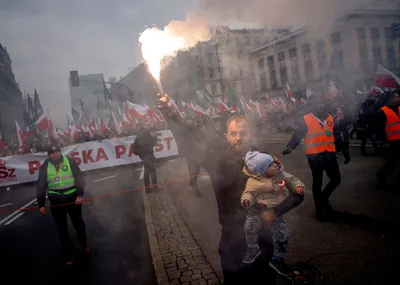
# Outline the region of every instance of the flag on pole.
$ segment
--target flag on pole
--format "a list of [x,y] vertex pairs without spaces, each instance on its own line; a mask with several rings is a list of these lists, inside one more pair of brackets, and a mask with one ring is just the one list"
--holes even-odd
[[15,121],[16,125],[16,129],[18,142],[19,147],[23,147],[25,143],[25,140],[22,129],[20,127],[17,121]]
[[293,93],[288,83],[285,85],[287,85],[286,88],[287,86],[286,90],[286,94],[290,102],[294,103],[296,102],[296,98],[293,95]]
[[113,111],[111,111],[112,116],[115,127],[116,130],[118,135],[120,135],[122,132],[119,122],[118,123],[115,117],[115,115]]
[[333,99],[331,98],[335,98],[337,97],[339,93],[336,87],[332,81],[330,81],[330,83],[328,87],[328,98]]
[[400,87],[400,78],[385,68],[381,65],[378,65],[378,68],[376,76],[376,81],[375,85],[380,88],[392,88],[399,89]]

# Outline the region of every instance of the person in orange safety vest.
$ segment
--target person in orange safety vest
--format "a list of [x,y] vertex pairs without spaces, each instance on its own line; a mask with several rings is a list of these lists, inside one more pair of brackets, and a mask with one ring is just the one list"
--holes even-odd
[[[332,115],[328,113],[325,104],[326,98],[321,94],[315,93],[308,98],[309,110],[310,112],[306,114],[296,122],[294,132],[291,139],[286,148],[282,153],[285,155],[290,154],[299,144],[304,137],[305,150],[309,165],[312,172],[313,180],[312,190],[316,209],[317,218],[322,218],[329,214],[334,213],[328,199],[341,182],[341,177],[339,167],[336,156],[336,149],[341,150],[345,158],[345,164],[349,163],[350,159],[348,148],[348,144],[345,144],[340,132],[340,127],[335,125]],[[330,180],[322,192],[323,176],[323,171],[325,171]]]
[[386,92],[386,105],[381,108],[377,113],[375,117],[378,135],[381,142],[381,146],[384,150],[387,160],[381,169],[377,172],[378,185],[387,185],[387,178],[396,168],[400,161],[400,96],[398,91]]

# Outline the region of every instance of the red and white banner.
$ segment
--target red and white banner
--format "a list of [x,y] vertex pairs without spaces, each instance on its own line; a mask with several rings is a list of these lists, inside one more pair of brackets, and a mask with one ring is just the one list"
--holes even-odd
[[[67,155],[74,159],[78,164],[81,170],[85,171],[123,165],[141,162],[140,158],[134,154],[133,144],[136,136],[130,136],[108,140],[104,140],[100,142],[91,142],[69,146],[62,149],[63,155]],[[18,155],[0,158],[0,187],[36,181],[37,179],[40,166],[47,157],[47,153],[37,153],[26,155]],[[170,130],[157,132],[157,144],[154,148],[155,158],[164,158],[178,155],[178,149],[174,138]]]

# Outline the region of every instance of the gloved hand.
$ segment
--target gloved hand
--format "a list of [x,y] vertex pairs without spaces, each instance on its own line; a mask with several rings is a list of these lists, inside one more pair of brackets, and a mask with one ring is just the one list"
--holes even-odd
[[293,150],[294,149],[288,148],[287,148],[283,150],[282,153],[283,155],[287,155],[291,153]]

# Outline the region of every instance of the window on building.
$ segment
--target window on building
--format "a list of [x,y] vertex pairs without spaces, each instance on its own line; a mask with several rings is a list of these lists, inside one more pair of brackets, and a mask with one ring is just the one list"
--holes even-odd
[[214,68],[209,68],[209,78],[213,79],[215,77]]
[[395,40],[393,37],[391,27],[386,27],[385,26],[384,31],[386,46],[386,50],[388,66],[389,69],[395,69],[396,67],[396,60],[394,44],[394,40]]
[[276,88],[277,86],[276,73],[274,63],[274,56],[272,55],[268,57],[267,56],[267,61],[269,69],[270,79],[271,84],[271,88]]
[[260,75],[260,83],[261,91],[266,91],[267,89],[266,73],[265,72],[261,72]]
[[381,48],[380,46],[373,46],[372,50],[373,54],[373,58],[375,67],[377,67],[377,65],[382,63],[382,59]]
[[296,81],[299,77],[299,71],[298,64],[297,51],[296,47],[289,49],[289,54],[291,65],[293,79]]
[[211,92],[212,94],[216,94],[217,87],[215,83],[211,83],[213,84],[210,84],[211,88]]
[[325,74],[327,67],[326,50],[325,46],[325,42],[323,39],[319,39],[318,41],[317,39],[316,45],[317,57],[320,75],[321,75]]
[[379,39],[379,28],[375,27],[371,27],[370,29],[371,37],[374,41],[374,39]]
[[307,80],[312,80],[313,76],[313,67],[311,53],[310,44],[308,43],[302,45],[302,52],[303,56],[304,70]]
[[208,53],[207,56],[207,61],[208,65],[212,65],[213,54],[212,53]]
[[272,70],[270,69],[275,69],[274,62],[274,56],[272,55],[268,57],[267,56],[267,61],[269,69]]
[[365,39],[366,37],[365,30],[366,29],[362,27],[358,27],[356,28],[357,38],[360,39]]
[[336,32],[332,34],[331,33],[331,38],[332,44],[334,44],[341,43],[342,39],[341,41],[341,34],[340,32]]
[[280,73],[281,81],[281,85],[283,85],[287,83],[287,72],[285,56],[285,52],[283,51],[282,51],[278,53],[278,59],[280,67]]

